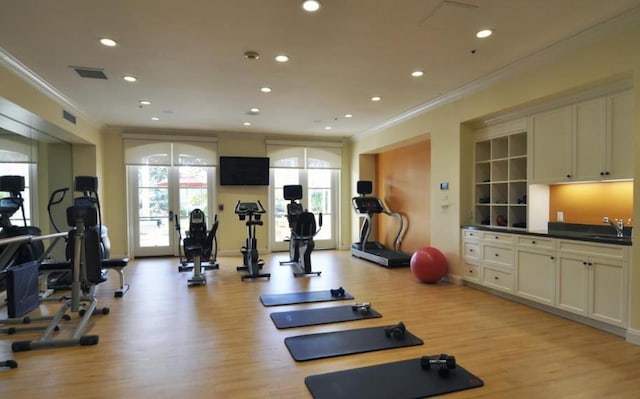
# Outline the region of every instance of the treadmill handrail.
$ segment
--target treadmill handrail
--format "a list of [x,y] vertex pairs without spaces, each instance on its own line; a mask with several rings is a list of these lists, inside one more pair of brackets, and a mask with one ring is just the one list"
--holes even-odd
[[[393,241],[393,251],[398,252],[404,227],[404,219],[400,213],[390,211],[382,199],[372,196],[361,196],[352,198],[352,204],[359,216],[366,218],[362,228],[366,226],[367,230],[364,234],[361,234],[361,248],[364,249],[371,231],[372,215],[383,213],[399,220],[399,227]],[[373,202],[375,202],[377,206],[373,209],[368,208],[366,202],[369,202],[369,206]]]

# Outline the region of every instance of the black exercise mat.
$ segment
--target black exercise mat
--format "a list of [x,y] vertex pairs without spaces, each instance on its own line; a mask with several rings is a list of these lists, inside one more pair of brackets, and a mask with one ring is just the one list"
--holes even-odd
[[426,371],[421,368],[421,359],[419,358],[366,367],[305,377],[305,384],[315,399],[355,399],[359,398],[374,399],[407,399],[422,398],[454,392],[483,386],[485,382],[458,365],[455,369],[450,370],[449,378],[441,378],[436,367]]
[[403,336],[396,338],[386,336],[385,326],[304,335],[285,338],[285,344],[295,361],[304,361],[337,356],[411,346],[422,345],[423,341],[412,334],[407,330]]
[[364,314],[357,310],[354,310],[350,304],[345,306],[341,306],[322,308],[280,312],[271,313],[270,316],[275,325],[278,329],[282,329],[306,326],[350,321],[373,318],[379,318],[383,316],[371,307],[368,312]]
[[319,291],[303,292],[279,294],[265,294],[260,296],[260,300],[265,307],[305,303],[330,301],[347,300],[355,299],[352,295],[345,291],[344,296],[335,297],[331,295],[331,290],[324,291]]

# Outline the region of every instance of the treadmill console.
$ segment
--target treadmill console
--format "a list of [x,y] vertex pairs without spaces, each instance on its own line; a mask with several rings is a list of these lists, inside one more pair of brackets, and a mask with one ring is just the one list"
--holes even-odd
[[384,213],[384,206],[378,198],[374,197],[354,197],[352,200],[354,208],[356,209],[356,211],[362,214],[377,213]]

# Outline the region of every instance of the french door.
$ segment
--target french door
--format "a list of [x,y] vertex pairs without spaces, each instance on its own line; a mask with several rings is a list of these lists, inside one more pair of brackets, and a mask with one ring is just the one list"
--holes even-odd
[[[135,256],[155,256],[178,255],[180,242],[177,230],[178,226],[181,230],[182,237],[189,228],[189,213],[196,208],[202,209],[207,217],[207,228],[210,228],[214,218],[211,213],[214,196],[209,188],[214,186],[215,167],[202,166],[169,166],[147,165],[129,165],[127,171],[128,175],[130,199],[130,236],[133,240],[132,247]],[[175,222],[178,215],[178,223]]]
[[290,230],[287,217],[287,205],[288,201],[284,199],[283,186],[300,184],[303,188],[303,197],[301,201],[303,208],[313,213],[316,217],[316,223],[319,228],[319,213],[322,213],[322,227],[314,239],[317,249],[332,249],[337,247],[338,207],[338,171],[333,169],[305,169],[271,168],[272,178],[271,192],[272,202],[271,214],[273,217],[271,236],[271,251],[286,251],[289,244],[287,240],[290,236]]

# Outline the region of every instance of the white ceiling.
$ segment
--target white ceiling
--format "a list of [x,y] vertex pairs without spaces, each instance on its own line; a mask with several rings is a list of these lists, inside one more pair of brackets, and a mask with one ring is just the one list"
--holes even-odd
[[[298,0],[19,0],[3,2],[0,13],[0,48],[6,65],[25,67],[70,102],[65,107],[83,116],[98,127],[186,129],[328,136],[349,136],[379,128],[402,115],[477,82],[571,37],[640,7],[640,0],[321,0],[323,7],[313,14],[302,11]],[[102,68],[109,80],[81,79],[70,66]],[[484,41],[475,37],[476,30],[488,27],[495,29],[494,35]],[[111,37],[120,44],[112,49],[99,45],[98,38]],[[250,50],[259,52],[260,59],[250,62],[242,54]],[[282,52],[290,57],[289,63],[279,64],[272,58]],[[121,76],[131,74],[139,79],[133,84],[124,82]],[[409,75],[415,69],[425,70],[421,79]],[[252,106],[262,109],[258,115],[247,115]],[[152,101],[151,106],[139,107],[141,98]],[[266,95],[258,89],[267,85],[274,90]],[[369,100],[375,94],[383,97],[377,104]]]

